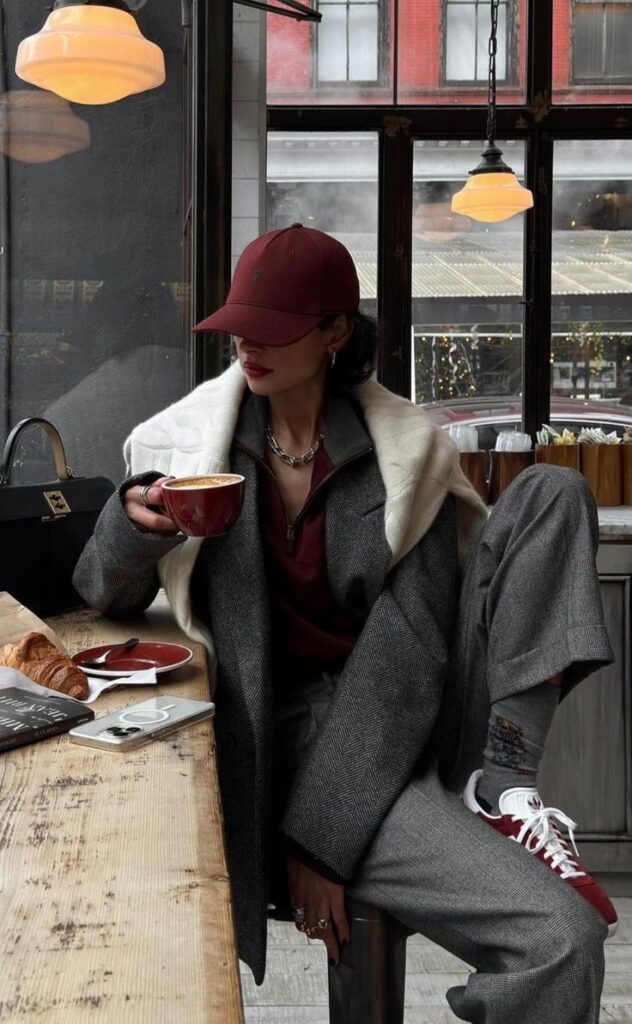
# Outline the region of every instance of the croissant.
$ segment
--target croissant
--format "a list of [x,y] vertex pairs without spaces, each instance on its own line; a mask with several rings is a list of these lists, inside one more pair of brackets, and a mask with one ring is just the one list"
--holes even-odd
[[16,643],[9,643],[0,648],[0,665],[17,669],[36,683],[78,699],[85,699],[89,692],[87,680],[84,674],[43,634],[32,631]]

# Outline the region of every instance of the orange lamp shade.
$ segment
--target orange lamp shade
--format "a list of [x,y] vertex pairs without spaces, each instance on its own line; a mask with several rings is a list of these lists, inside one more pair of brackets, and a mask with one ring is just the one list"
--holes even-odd
[[28,90],[13,90],[0,96],[0,151],[12,159],[27,163],[47,163],[87,148],[91,142],[90,125],[75,113],[67,101],[53,93],[32,89]]
[[142,35],[133,16],[124,10],[103,6],[80,4],[53,10],[40,32],[23,40],[18,47],[15,72],[21,79],[76,103],[95,105],[113,102],[133,94],[157,87],[165,81],[164,56],[160,48]]
[[512,171],[472,173],[462,189],[453,196],[451,206],[452,211],[482,222],[497,222],[505,220],[532,207],[533,199],[531,191],[521,186],[513,172]]

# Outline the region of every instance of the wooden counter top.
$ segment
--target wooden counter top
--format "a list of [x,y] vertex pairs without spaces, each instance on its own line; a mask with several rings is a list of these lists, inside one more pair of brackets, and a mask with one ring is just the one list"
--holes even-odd
[[[225,860],[212,722],[206,720],[122,755],[72,744],[65,734],[0,755],[0,1022],[146,1024],[244,1024],[228,878]],[[70,651],[135,635],[144,639],[183,640],[163,597],[142,617],[114,624],[89,609],[48,621]],[[93,706],[97,716],[163,692],[198,699],[209,699],[205,654],[201,646],[185,642],[194,649],[194,661],[153,687],[126,687],[104,693]]]

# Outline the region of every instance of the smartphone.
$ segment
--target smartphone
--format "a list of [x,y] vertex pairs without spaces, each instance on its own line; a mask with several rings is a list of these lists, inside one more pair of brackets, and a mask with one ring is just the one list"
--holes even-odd
[[68,735],[73,742],[112,751],[127,751],[170,733],[182,727],[213,716],[215,709],[215,703],[162,695],[94,719],[88,723],[69,730]]

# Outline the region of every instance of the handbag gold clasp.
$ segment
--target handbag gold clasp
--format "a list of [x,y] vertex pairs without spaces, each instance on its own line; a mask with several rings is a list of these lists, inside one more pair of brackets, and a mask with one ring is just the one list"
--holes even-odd
[[71,513],[71,509],[61,491],[46,491],[43,495],[53,514],[52,516],[42,516],[42,521],[52,521],[65,516]]

